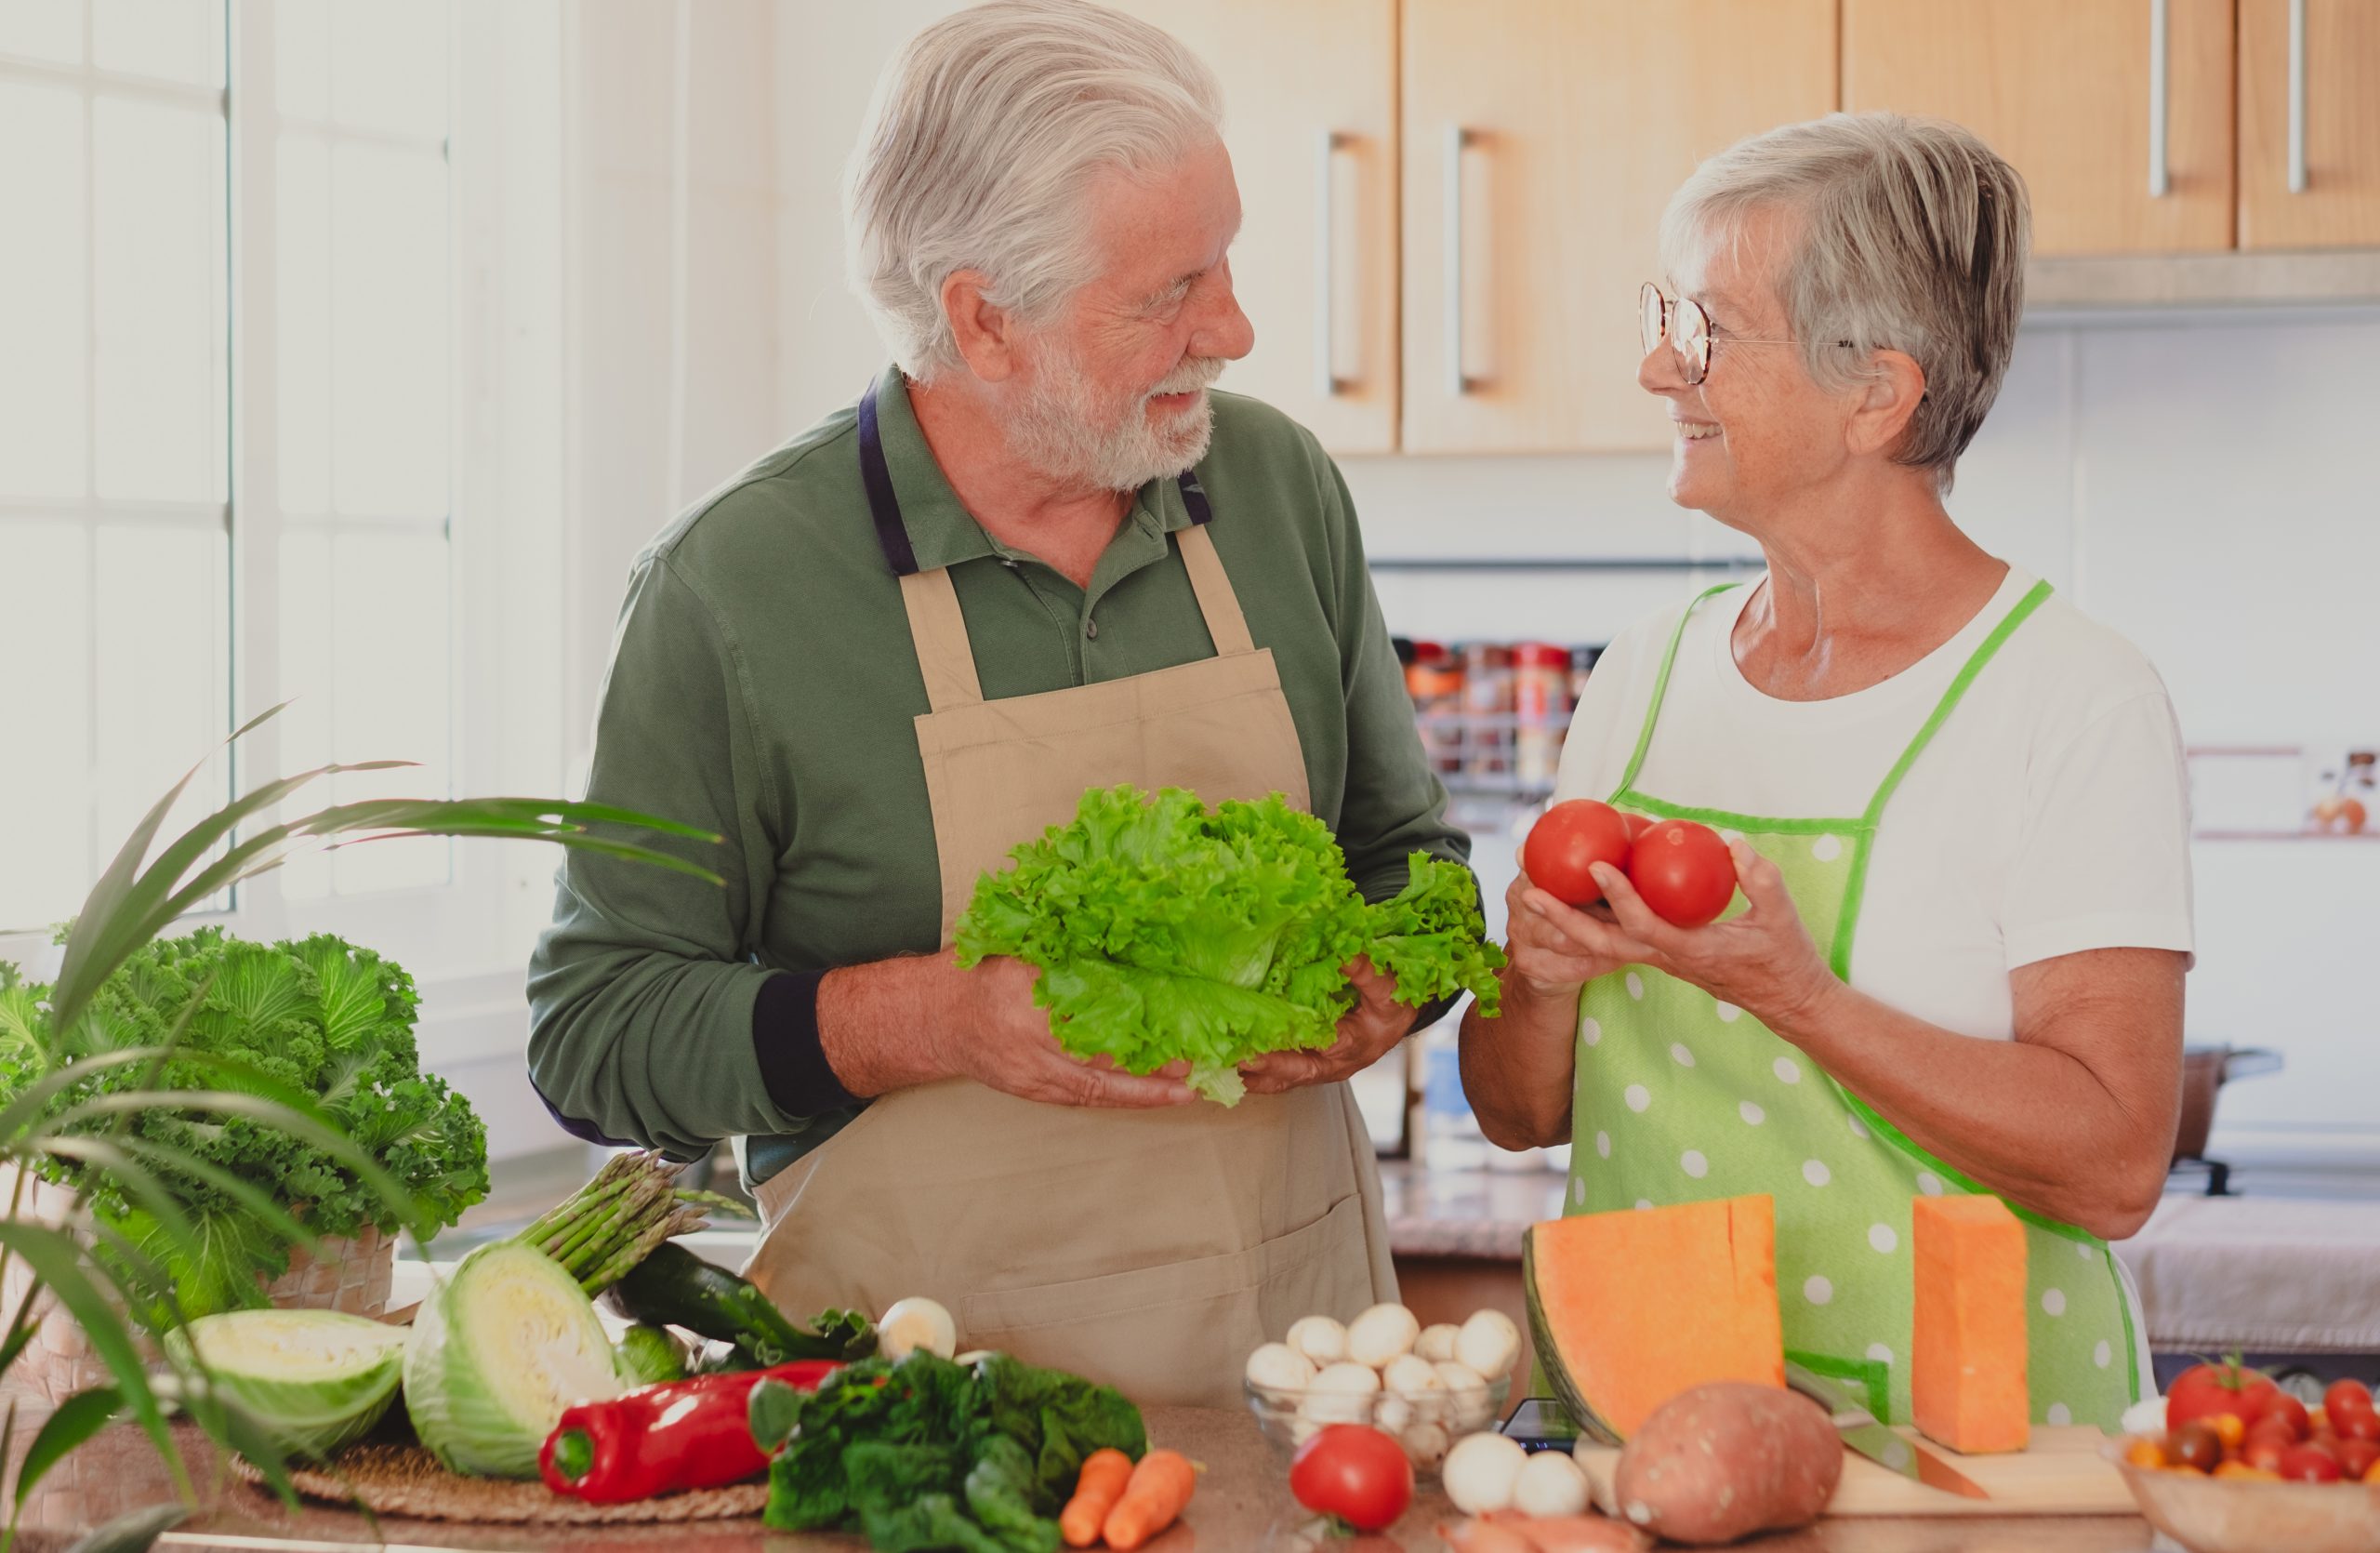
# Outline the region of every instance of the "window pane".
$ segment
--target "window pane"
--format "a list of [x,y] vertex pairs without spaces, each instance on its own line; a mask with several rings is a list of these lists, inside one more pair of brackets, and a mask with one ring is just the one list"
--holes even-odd
[[7,0],[0,6],[0,52],[52,61],[79,64],[83,57],[83,23],[81,0]]
[[[332,630],[334,615],[330,538],[325,531],[298,529],[286,532],[280,541],[276,582],[279,597],[279,696],[291,703],[274,722],[280,742],[280,776],[313,769],[336,760],[332,735],[335,687],[339,674]],[[293,899],[322,898],[332,892],[332,866],[328,855],[314,853],[298,855],[279,872],[282,894]],[[294,817],[328,800],[331,789],[319,785],[303,790],[283,808],[283,818]],[[375,758],[350,751],[350,758]]]
[[93,60],[99,69],[219,87],[224,84],[223,7],[220,0],[93,0]]
[[220,501],[224,484],[224,144],[219,114],[103,97],[95,104],[96,246],[95,262],[98,489],[104,498]]
[[321,122],[329,119],[330,0],[278,0],[273,11],[276,110],[282,116]]
[[36,580],[36,585],[10,587],[8,605],[0,609],[0,664],[7,665],[7,700],[16,756],[0,763],[0,813],[7,816],[7,865],[0,868],[0,932],[45,927],[74,913],[94,879],[90,772],[89,604],[86,535],[76,523],[0,517],[0,577]]
[[332,149],[332,458],[335,508],[342,514],[436,517],[448,511],[448,276],[446,166],[441,155],[349,143]]
[[330,161],[328,146],[317,136],[284,133],[277,149],[276,338],[277,341],[280,505],[284,511],[323,515],[330,511],[331,358]]
[[447,129],[448,7],[441,0],[341,0],[331,11],[330,75],[334,118],[342,126],[443,137]]
[[77,93],[0,84],[0,211],[6,211],[10,234],[0,242],[0,493],[82,497],[86,484],[88,386],[84,117]]
[[227,769],[219,747],[230,731],[225,692],[229,654],[228,543],[220,531],[109,524],[97,538],[97,678],[92,699],[100,712],[94,778],[99,850],[110,856],[151,804],[196,763],[206,761],[164,829],[167,838],[227,801]]
[[[340,802],[384,796],[444,797],[450,794],[448,769],[448,547],[442,535],[340,534],[332,541],[333,563],[336,754],[341,760],[404,759],[419,763],[416,768],[340,776],[337,779]],[[341,894],[444,883],[448,876],[448,844],[443,842],[405,841],[346,849],[333,856],[335,883]]]

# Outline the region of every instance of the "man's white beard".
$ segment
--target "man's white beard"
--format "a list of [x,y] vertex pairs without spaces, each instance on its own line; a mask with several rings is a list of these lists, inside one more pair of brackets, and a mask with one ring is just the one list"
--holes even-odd
[[[1152,480],[1174,477],[1194,466],[1206,453],[1211,435],[1211,405],[1202,391],[1223,372],[1223,358],[1189,359],[1146,394],[1134,396],[1123,406],[1102,403],[1076,358],[1062,347],[1051,345],[1046,350],[1007,435],[1016,458],[1058,484],[1130,493]],[[1200,396],[1192,409],[1153,421],[1145,408],[1147,399],[1162,394],[1197,391]]]

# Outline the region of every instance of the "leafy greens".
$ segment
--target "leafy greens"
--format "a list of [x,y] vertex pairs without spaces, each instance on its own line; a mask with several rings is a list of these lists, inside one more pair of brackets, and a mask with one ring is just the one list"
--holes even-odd
[[1396,999],[1413,1008],[1469,989],[1494,1015],[1502,953],[1486,941],[1474,880],[1463,866],[1418,850],[1408,858],[1408,885],[1394,898],[1368,905],[1346,872],[1344,855],[1326,825],[1273,794],[1259,802],[1226,801],[1210,812],[1193,792],[1169,787],[1151,797],[1128,785],[1084,792],[1075,819],[1013,849],[1009,870],[984,876],[954,931],[960,966],[1007,955],[1038,967],[1034,999],[1051,1013],[1059,1042],[1077,1057],[1104,1056],[1135,1074],[1187,1059],[1194,1089],[1228,1106],[1244,1094],[1238,1066],[1272,1050],[1326,1048],[1358,997],[1343,968],[1359,956],[1396,983]]
[[[176,1050],[231,1060],[315,1100],[328,1123],[387,1170],[410,1196],[414,1215],[403,1220],[365,1183],[314,1144],[244,1116],[161,1108],[138,1111],[125,1129],[133,1145],[168,1145],[269,1196],[318,1236],[350,1237],[368,1227],[430,1235],[487,1192],[485,1128],[466,1099],[420,1069],[413,1030],[416,997],[411,977],[396,964],[327,934],[266,946],[205,927],[182,937],[149,941],[108,977],[73,1029],[43,1038],[47,987],[18,981],[12,967],[0,966],[0,1104],[17,1098],[61,1056],[66,1063],[130,1047],[165,1044],[187,1004],[199,999]],[[234,1191],[202,1175],[189,1175],[177,1185],[200,1236],[196,1248],[181,1241],[108,1178],[52,1156],[41,1170],[64,1185],[88,1184],[97,1218],[169,1279],[183,1319],[265,1303],[259,1285],[288,1269],[287,1240]],[[45,1110],[55,1121],[98,1096],[149,1088],[196,1091],[240,1087],[222,1063],[169,1060],[153,1075],[145,1063],[107,1067],[56,1095]],[[91,1113],[65,1124],[67,1133],[112,1134],[123,1118]]]
[[868,1359],[830,1375],[813,1395],[767,1381],[753,1390],[749,1417],[754,1438],[773,1457],[766,1521],[780,1530],[842,1530],[862,1532],[879,1553],[959,1548],[967,1553],[1055,1553],[1061,1540],[1055,1518],[1091,1452],[1114,1447],[1137,1460],[1148,1448],[1139,1410],[1112,1388],[994,1353],[965,1368],[919,1349],[899,1361]]

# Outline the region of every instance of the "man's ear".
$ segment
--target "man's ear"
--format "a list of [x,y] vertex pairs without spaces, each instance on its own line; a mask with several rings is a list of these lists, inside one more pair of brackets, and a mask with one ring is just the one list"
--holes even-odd
[[1927,390],[1924,370],[1913,358],[1901,352],[1879,350],[1871,360],[1874,376],[1861,390],[1845,432],[1847,449],[1854,454],[1886,453],[1898,446]]
[[985,299],[990,278],[979,272],[963,270],[952,272],[943,283],[939,297],[959,352],[975,377],[985,382],[1004,382],[1017,368],[1017,331],[1012,314]]

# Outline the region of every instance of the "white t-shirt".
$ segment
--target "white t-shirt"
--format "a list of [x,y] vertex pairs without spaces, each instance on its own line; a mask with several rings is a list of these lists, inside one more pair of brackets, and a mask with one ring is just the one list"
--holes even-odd
[[[2101,947],[2193,950],[2187,779],[2177,726],[2162,681],[2137,649],[2053,594],[2000,646],[1905,777],[1881,817],[1852,953],[1849,982],[1886,1004],[1962,1035],[2012,1039],[2011,970],[2030,962]],[[1669,803],[1756,816],[1810,818],[1859,816],[1973,652],[2038,580],[2014,567],[1990,602],[1952,639],[1894,678],[1850,695],[1812,703],[1774,699],[1749,684],[1733,659],[1732,632],[1754,584],[1712,597],[1688,621],[1636,790]],[[1610,798],[1627,767],[1684,603],[1625,630],[1600,659],[1572,720],[1554,798]]]

